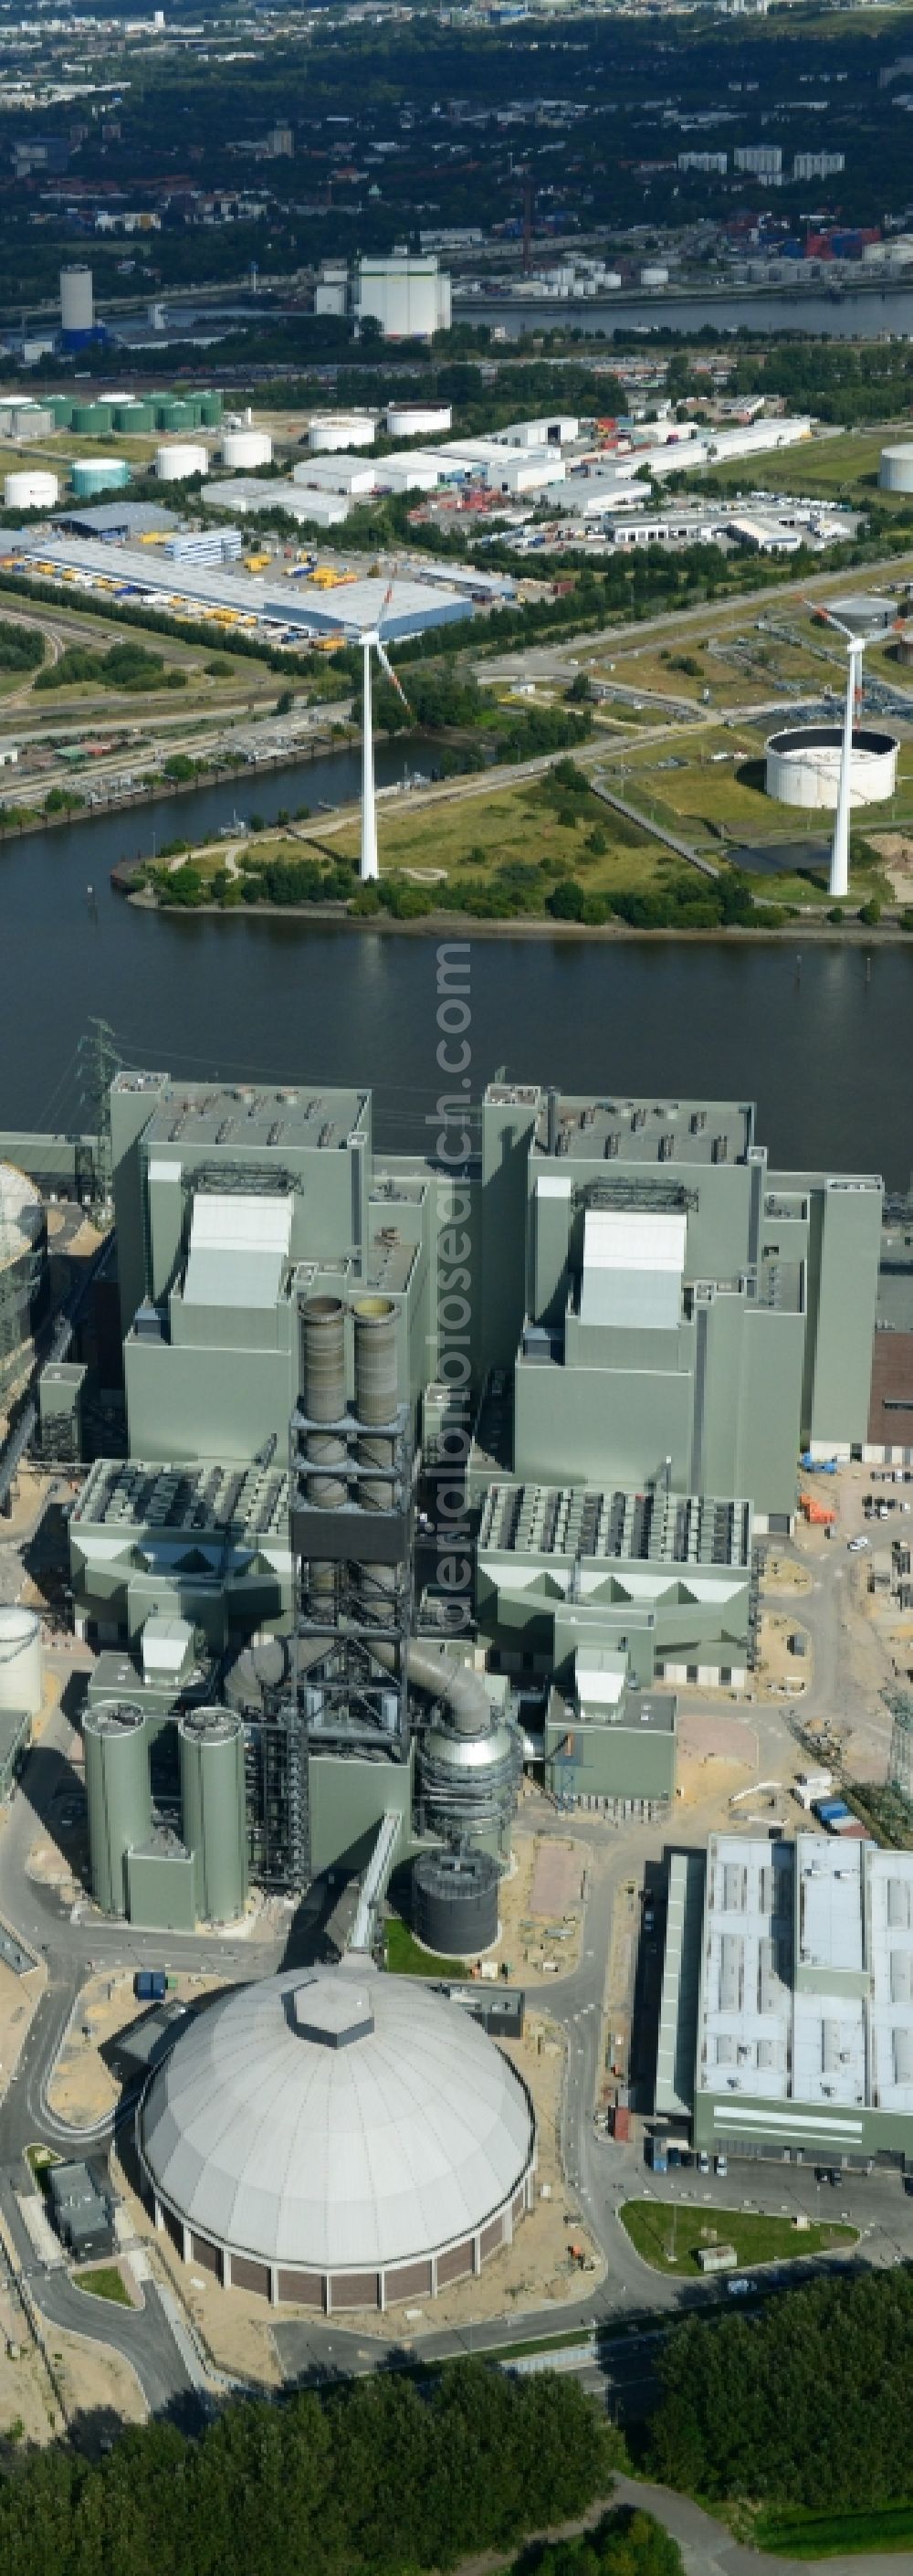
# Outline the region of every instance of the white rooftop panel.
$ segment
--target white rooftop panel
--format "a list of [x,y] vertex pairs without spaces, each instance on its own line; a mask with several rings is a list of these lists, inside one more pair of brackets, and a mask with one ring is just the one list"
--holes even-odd
[[585,1211],[584,1260],[580,1313],[583,1324],[674,1330],[679,1322],[687,1227],[686,1213],[677,1211],[589,1210]]
[[276,1196],[235,1196],[217,1193],[198,1196],[194,1202],[190,1247],[183,1292],[184,1304],[239,1307],[270,1307],[276,1303],[290,1247],[292,1212],[290,1198]]

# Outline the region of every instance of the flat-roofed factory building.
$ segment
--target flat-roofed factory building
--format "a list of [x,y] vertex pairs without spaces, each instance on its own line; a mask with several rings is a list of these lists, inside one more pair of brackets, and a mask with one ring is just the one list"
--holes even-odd
[[711,1836],[706,1855],[677,1853],[671,1861],[655,2102],[658,2116],[690,2117],[694,2146],[706,2152],[858,2166],[872,2161],[913,2165],[913,1853],[878,1848],[868,1841],[800,1834],[793,1843],[723,1833]]

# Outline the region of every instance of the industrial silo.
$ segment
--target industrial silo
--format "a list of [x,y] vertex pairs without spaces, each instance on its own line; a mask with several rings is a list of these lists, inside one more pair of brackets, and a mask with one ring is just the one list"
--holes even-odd
[[74,460],[71,467],[71,479],[73,498],[86,500],[110,490],[124,489],[131,481],[131,470],[128,462],[121,458],[99,458],[94,457]]
[[83,1733],[91,1882],[94,1899],[104,1913],[123,1916],[126,1912],[126,1853],[148,1840],[153,1826],[147,1725],[143,1710],[128,1701],[104,1700],[84,1712]]
[[102,434],[110,431],[112,427],[112,412],[110,406],[99,401],[74,403],[72,419],[73,430],[78,434]]
[[154,473],[159,480],[167,482],[182,481],[208,472],[209,458],[207,449],[201,445],[177,442],[171,446],[161,446],[156,450],[154,460]]
[[419,1941],[438,1956],[468,1958],[490,1949],[498,1936],[498,1895],[501,1873],[495,1856],[483,1850],[425,1852],[415,1861],[412,1876],[414,1930]]
[[155,427],[154,408],[150,401],[139,398],[134,400],[113,404],[112,409],[114,431],[119,434],[138,435],[149,435]]
[[247,1888],[243,1721],[235,1711],[216,1705],[191,1709],[180,1718],[178,1729],[180,1763],[183,1839],[194,1856],[197,1914],[201,1920],[223,1923],[244,1916]]
[[157,407],[156,418],[156,426],[165,432],[179,432],[195,426],[191,405],[185,400],[175,397],[165,397]]
[[221,424],[223,409],[223,398],[220,390],[205,390],[198,397],[201,425],[217,427]]
[[38,1716],[42,1703],[42,1666],[40,1621],[32,1610],[16,1605],[0,1608],[0,1710],[21,1712],[31,1717]]

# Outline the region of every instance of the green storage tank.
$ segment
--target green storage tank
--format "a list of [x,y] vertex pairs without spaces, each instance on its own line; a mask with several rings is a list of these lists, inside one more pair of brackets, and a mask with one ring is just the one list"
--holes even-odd
[[235,1712],[217,1704],[191,1709],[181,1716],[178,1726],[183,1840],[194,1855],[198,1918],[219,1923],[237,1920],[244,1913],[247,1891],[246,1834],[243,1721]]
[[200,425],[216,427],[221,424],[223,412],[223,396],[221,390],[206,390],[200,396]]
[[156,427],[164,431],[177,431],[186,429],[194,425],[190,407],[185,401],[171,397],[164,400],[157,408]]
[[123,1917],[127,1910],[126,1852],[148,1841],[153,1823],[146,1721],[143,1709],[127,1701],[108,1699],[84,1711],[83,1734],[91,1885],[95,1901],[104,1913]]
[[113,428],[119,435],[147,435],[152,433],[155,425],[153,404],[148,401],[139,399],[134,402],[117,404],[113,408]]
[[47,397],[47,407],[52,412],[57,428],[69,429],[72,425],[74,404],[72,396],[57,394]]
[[97,458],[74,460],[71,469],[72,494],[75,499],[87,500],[109,491],[123,489],[131,481],[131,469],[126,460],[113,457],[109,459]]
[[193,1858],[177,1837],[165,1827],[157,1827],[145,1845],[131,1849],[125,1863],[129,1919],[131,1923],[148,1930],[192,1933],[195,1929],[195,1891]]
[[101,434],[110,430],[112,426],[112,416],[110,406],[98,402],[80,403],[73,404],[71,424],[74,431],[79,434]]

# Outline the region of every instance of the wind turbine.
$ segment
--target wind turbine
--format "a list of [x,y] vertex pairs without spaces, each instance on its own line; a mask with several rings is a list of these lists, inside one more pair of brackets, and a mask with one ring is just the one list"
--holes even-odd
[[363,745],[360,882],[376,881],[379,871],[378,866],[373,732],[371,655],[375,651],[382,669],[410,716],[412,712],[400,683],[384,648],[381,633],[383,619],[392,595],[392,580],[384,596],[377,627],[358,631],[363,655]]
[[846,898],[849,888],[849,834],[851,799],[851,776],[855,711],[862,694],[862,669],[866,637],[843,623],[824,605],[819,612],[824,620],[843,635],[847,644],[848,668],[836,811],[830,861],[829,892],[832,901]]

